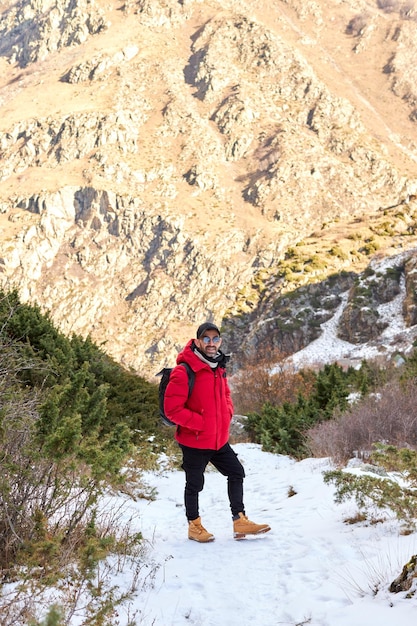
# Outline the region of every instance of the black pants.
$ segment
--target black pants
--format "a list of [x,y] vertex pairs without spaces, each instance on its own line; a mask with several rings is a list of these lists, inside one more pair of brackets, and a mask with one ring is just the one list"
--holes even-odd
[[238,459],[237,455],[228,443],[219,450],[201,449],[188,447],[180,445],[183,455],[183,460],[182,467],[186,475],[186,481],[184,495],[185,511],[188,520],[193,520],[199,517],[199,492],[203,491],[204,483],[204,472],[209,462],[223,475],[227,477],[228,494],[232,516],[236,515],[240,512],[244,513],[243,496],[243,480],[245,476],[244,468]]

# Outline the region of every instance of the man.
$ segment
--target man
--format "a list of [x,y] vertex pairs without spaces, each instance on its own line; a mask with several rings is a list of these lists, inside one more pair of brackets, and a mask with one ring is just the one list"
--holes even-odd
[[[177,425],[175,437],[182,451],[186,482],[184,496],[186,516],[189,524],[188,531],[188,538],[203,543],[213,541],[215,537],[203,527],[199,513],[199,495],[204,485],[204,473],[209,462],[227,478],[228,494],[233,521],[234,538],[240,539],[249,534],[258,534],[267,532],[271,528],[266,524],[255,524],[246,517],[243,501],[243,490],[244,468],[228,442],[229,438],[230,423],[233,415],[233,405],[226,375],[226,363],[229,357],[220,350],[222,341],[218,327],[214,323],[206,322],[199,326],[195,339],[190,340],[177,358],[177,366],[173,369],[165,394],[164,409],[168,418]],[[196,374],[192,392],[189,398],[188,374],[186,368],[180,364],[186,362]]]

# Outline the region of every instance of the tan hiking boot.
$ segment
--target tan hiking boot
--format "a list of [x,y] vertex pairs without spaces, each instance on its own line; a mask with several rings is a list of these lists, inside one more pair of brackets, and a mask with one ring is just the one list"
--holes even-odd
[[210,533],[202,526],[200,516],[196,520],[189,521],[188,538],[195,541],[203,543],[214,541],[214,536]]
[[234,520],[233,524],[234,530],[234,539],[243,539],[247,535],[256,535],[265,533],[271,530],[269,525],[265,524],[257,524],[249,520],[245,514],[239,512],[239,519]]

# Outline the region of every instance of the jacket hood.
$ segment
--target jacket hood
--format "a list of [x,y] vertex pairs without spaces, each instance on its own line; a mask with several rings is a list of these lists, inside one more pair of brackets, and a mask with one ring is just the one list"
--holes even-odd
[[177,364],[184,362],[188,363],[194,371],[198,371],[200,369],[205,368],[209,366],[199,359],[195,354],[191,346],[194,344],[194,339],[190,339],[181,352],[178,355],[176,360]]

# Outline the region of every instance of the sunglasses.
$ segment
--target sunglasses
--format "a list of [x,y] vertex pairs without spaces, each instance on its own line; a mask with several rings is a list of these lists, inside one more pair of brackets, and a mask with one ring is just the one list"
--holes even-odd
[[202,339],[203,343],[206,345],[210,344],[211,341],[214,344],[218,344],[221,340],[222,339],[218,336],[211,338],[207,336],[204,336]]

